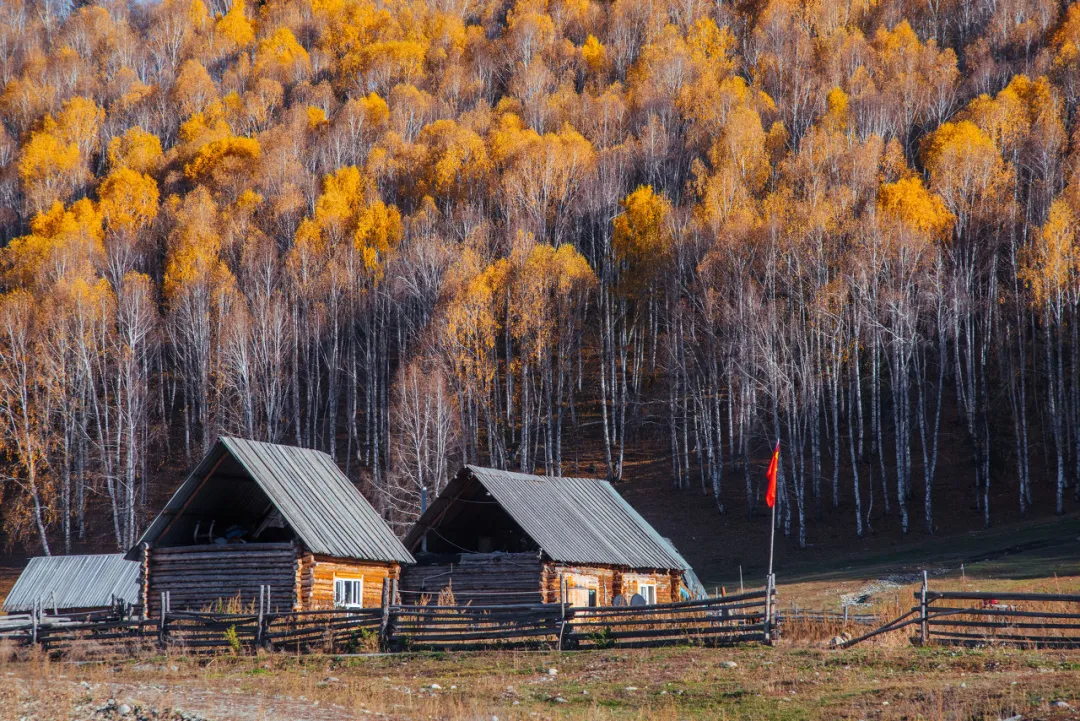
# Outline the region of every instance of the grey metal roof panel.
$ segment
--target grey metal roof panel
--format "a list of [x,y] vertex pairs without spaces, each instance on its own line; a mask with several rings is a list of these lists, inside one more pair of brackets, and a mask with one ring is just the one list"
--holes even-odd
[[[466,468],[552,560],[570,563],[599,563],[641,568],[688,569],[689,565],[667,540],[660,536],[646,520],[626,502],[609,482],[597,479],[547,477],[471,466]],[[423,526],[441,515],[445,503],[433,503],[417,526],[421,535]],[[406,541],[412,543],[418,540],[418,534],[411,531]],[[449,485],[442,496],[447,497],[453,492]]]
[[63,609],[109,607],[117,598],[134,605],[139,602],[139,563],[126,560],[123,554],[101,554],[97,555],[49,556],[32,558],[17,580],[4,602],[3,611],[10,613],[30,612],[38,599],[48,610],[54,607]]
[[[339,557],[391,562],[412,563],[414,559],[387,525],[327,454],[314,450],[223,436],[177,491],[137,544],[155,541],[200,485],[203,478],[217,466],[225,454],[232,455],[252,477],[312,553]],[[138,553],[134,548],[128,558]]]

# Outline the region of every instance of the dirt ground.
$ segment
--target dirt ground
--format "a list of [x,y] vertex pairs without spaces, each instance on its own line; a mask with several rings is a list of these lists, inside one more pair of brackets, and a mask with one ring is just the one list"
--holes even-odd
[[691,648],[567,653],[496,652],[475,654],[354,657],[295,657],[284,655],[204,660],[163,657],[118,663],[60,663],[39,659],[8,662],[0,670],[0,720],[105,719],[148,719],[236,721],[334,721],[358,718],[476,720],[591,719],[688,720],[721,719],[861,719],[870,720],[931,719],[1080,719],[1080,652],[920,649],[896,640],[837,652],[812,644],[716,649]]

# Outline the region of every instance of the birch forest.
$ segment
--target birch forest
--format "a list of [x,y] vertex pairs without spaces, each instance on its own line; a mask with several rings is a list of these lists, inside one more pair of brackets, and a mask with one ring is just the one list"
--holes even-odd
[[988,526],[1004,516],[1071,512],[1080,500],[1080,4],[1045,0],[369,0],[0,0],[0,540],[37,554],[69,552],[79,542],[123,549],[133,543],[165,498],[222,433],[314,448],[328,452],[400,533],[416,517],[423,488],[433,497],[463,462],[540,473],[629,479],[628,456],[649,454],[670,490],[724,514],[763,514],[764,466],[778,437],[782,446],[778,529],[794,547],[811,545],[815,518],[862,538],[889,517],[900,533],[941,533],[961,506]]

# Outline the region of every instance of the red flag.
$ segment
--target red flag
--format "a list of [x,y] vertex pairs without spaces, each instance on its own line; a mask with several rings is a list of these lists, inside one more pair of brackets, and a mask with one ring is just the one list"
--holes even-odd
[[767,475],[768,485],[766,495],[766,504],[771,508],[775,505],[776,499],[778,462],[780,449],[780,442],[778,440],[767,471]]

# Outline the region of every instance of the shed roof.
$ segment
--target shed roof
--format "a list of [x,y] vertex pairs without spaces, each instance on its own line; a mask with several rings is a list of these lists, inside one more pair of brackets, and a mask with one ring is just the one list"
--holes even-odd
[[17,580],[4,602],[3,611],[11,613],[30,612],[38,599],[47,608],[67,609],[108,607],[119,599],[131,604],[139,603],[138,577],[140,564],[125,559],[123,554],[102,554],[97,555],[44,556],[32,558]]
[[690,569],[689,565],[669,541],[665,539],[635,510],[628,504],[609,482],[597,479],[553,477],[526,474],[479,467],[469,465],[463,469],[424,513],[406,537],[406,545],[414,549],[427,529],[435,525],[472,479],[480,483],[551,560],[568,563],[592,563],[618,565],[634,568]]
[[[138,544],[156,542],[169,525],[201,488],[204,480],[215,471],[225,458],[231,457],[267,497],[310,552],[329,556],[391,562],[413,563],[413,558],[388,526],[326,453],[315,450],[223,436],[179,488],[128,555],[130,559],[138,553]],[[222,483],[238,483],[243,480],[231,475],[222,477]],[[234,500],[249,494],[233,494]]]

